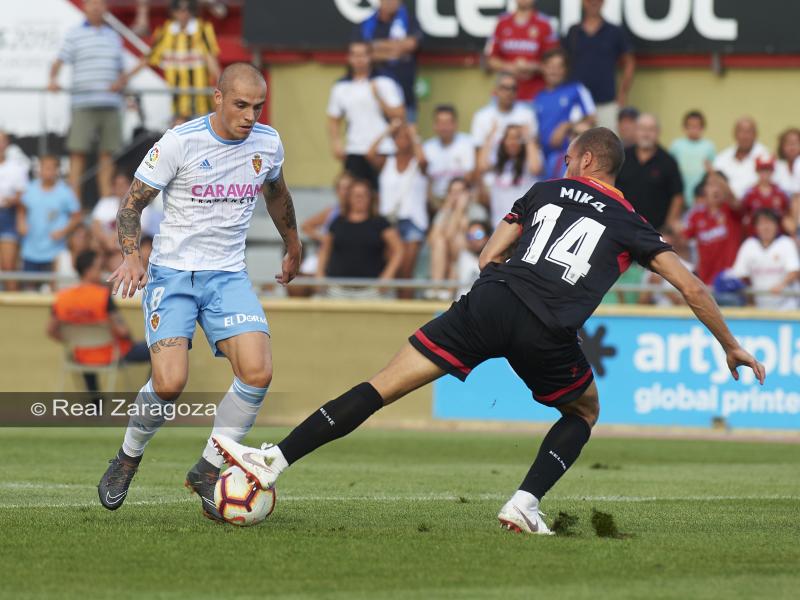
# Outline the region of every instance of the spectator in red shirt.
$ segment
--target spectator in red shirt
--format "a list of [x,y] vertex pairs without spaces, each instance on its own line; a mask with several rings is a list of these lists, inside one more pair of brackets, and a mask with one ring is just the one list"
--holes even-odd
[[541,72],[541,58],[546,51],[559,45],[558,36],[555,23],[551,18],[535,10],[535,0],[516,0],[517,11],[503,15],[499,18],[494,32],[487,42],[485,53],[491,71],[512,73],[518,81],[518,99],[525,101],[532,100],[544,87],[544,81]]
[[696,272],[699,278],[708,285],[712,284],[716,275],[732,266],[735,261],[742,239],[741,228],[741,216],[735,207],[735,198],[724,176],[719,173],[711,173],[697,188],[695,193],[698,200],[687,216],[687,224],[683,234],[688,239],[695,239],[697,243],[698,262]]
[[747,191],[741,202],[742,222],[746,229],[746,236],[755,235],[754,222],[754,216],[759,210],[768,209],[780,217],[780,223],[785,233],[793,236],[797,229],[797,217],[794,213],[789,196],[779,187],[772,182],[775,165],[773,157],[766,156],[757,158],[756,165],[758,180],[757,184]]

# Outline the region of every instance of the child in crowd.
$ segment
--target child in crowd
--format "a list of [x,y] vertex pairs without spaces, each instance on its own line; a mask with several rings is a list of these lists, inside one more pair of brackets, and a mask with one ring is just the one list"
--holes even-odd
[[797,215],[787,194],[777,185],[772,182],[776,163],[772,157],[757,157],[756,162],[756,169],[758,177],[758,183],[747,192],[742,200],[741,208],[743,216],[743,223],[746,229],[746,236],[755,235],[754,217],[757,212],[764,209],[770,210],[779,217],[781,226],[784,232],[790,235],[795,235],[797,228]]
[[31,272],[53,272],[55,259],[66,247],[66,240],[70,233],[81,223],[82,219],[79,203],[71,188],[60,179],[58,158],[54,156],[44,156],[40,158],[39,178],[30,185],[22,196],[23,211],[20,221],[19,232],[23,237],[22,246],[23,270]]
[[777,310],[793,310],[798,308],[798,297],[778,295],[785,290],[796,290],[798,278],[800,274],[800,257],[796,243],[789,237],[781,234],[779,216],[771,210],[762,208],[753,214],[753,225],[755,236],[748,239],[742,244],[730,273],[735,277],[748,280],[754,291],[771,292],[767,294],[755,294],[754,303],[758,308]]
[[670,147],[670,152],[678,163],[679,169],[684,182],[684,196],[686,209],[691,208],[695,203],[694,191],[705,175],[710,169],[716,153],[714,143],[704,137],[706,122],[704,115],[700,111],[694,110],[687,112],[683,119],[684,137],[676,139]]
[[695,207],[687,214],[684,237],[697,242],[697,275],[706,285],[711,285],[718,274],[733,265],[742,239],[741,226],[741,215],[735,207],[735,198],[724,175],[713,171],[695,190],[697,201]]

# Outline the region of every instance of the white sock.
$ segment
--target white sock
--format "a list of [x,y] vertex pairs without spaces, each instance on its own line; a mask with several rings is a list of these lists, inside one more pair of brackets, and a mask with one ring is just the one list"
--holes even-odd
[[153,389],[152,380],[148,380],[146,384],[141,388],[135,400],[136,412],[130,417],[122,445],[122,449],[125,454],[132,457],[138,457],[142,455],[147,444],[166,420],[164,407],[172,403],[162,400]]
[[524,510],[531,511],[537,511],[539,506],[539,500],[532,494],[526,491],[521,490],[517,490],[511,498],[511,502],[516,506]]
[[[234,376],[234,380],[228,391],[218,405],[211,435],[220,434],[224,435],[238,442],[242,441],[252,427],[262,403],[268,389],[251,386],[242,382]],[[221,454],[217,451],[209,437],[202,455],[205,460],[217,467],[222,467],[224,460]]]

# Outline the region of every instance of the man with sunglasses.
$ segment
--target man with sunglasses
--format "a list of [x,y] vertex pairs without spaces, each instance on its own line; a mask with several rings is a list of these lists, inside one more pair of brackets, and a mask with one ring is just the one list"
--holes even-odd
[[476,112],[472,119],[471,134],[476,152],[476,165],[478,152],[490,137],[493,141],[489,156],[495,157],[497,148],[507,127],[511,125],[517,125],[529,131],[532,136],[536,136],[538,128],[536,118],[529,104],[518,102],[517,95],[518,85],[514,76],[509,73],[499,73],[496,78],[494,97],[488,104]]

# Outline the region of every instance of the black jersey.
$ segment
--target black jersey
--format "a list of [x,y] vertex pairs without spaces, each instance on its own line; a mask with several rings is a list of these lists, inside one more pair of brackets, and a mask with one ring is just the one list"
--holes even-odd
[[634,260],[647,267],[655,254],[672,249],[644,218],[640,216],[618,190],[588,177],[537,182],[515,205],[504,220],[521,225],[522,233],[511,258],[503,264],[490,264],[482,272],[476,286],[492,281],[502,281],[551,329],[573,336],[595,310],[609,289]]

